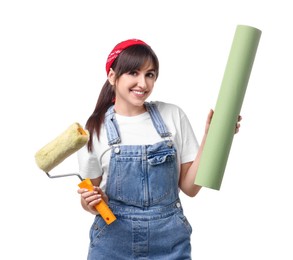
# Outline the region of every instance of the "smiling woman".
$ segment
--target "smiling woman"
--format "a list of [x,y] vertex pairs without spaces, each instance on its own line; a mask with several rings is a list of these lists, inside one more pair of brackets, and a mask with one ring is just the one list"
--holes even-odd
[[[81,203],[83,208],[96,216],[90,232],[90,245],[88,255],[88,260],[101,259],[130,259],[140,257],[155,259],[191,259],[191,246],[190,241],[192,229],[183,212],[179,196],[179,189],[189,196],[195,196],[199,191],[201,187],[194,182],[201,154],[213,114],[212,109],[208,114],[203,140],[200,147],[185,113],[177,105],[161,102],[146,102],[151,94],[159,74],[159,60],[150,46],[141,40],[131,39],[117,44],[109,55],[106,65],[107,79],[102,89],[94,111],[87,121],[86,127],[90,134],[90,139],[87,146],[78,152],[80,173],[84,178],[90,178],[95,188],[91,190],[82,188],[77,191],[81,196]],[[104,197],[117,219],[117,220],[108,226],[98,213],[95,207]],[[162,241],[161,237],[168,238]],[[240,128],[237,123],[236,129]]]

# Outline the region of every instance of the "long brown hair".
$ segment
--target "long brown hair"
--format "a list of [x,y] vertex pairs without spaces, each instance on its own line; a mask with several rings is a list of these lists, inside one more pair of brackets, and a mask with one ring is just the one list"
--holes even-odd
[[[113,63],[111,68],[115,71],[116,79],[118,79],[122,74],[141,69],[146,63],[150,62],[153,66],[157,80],[159,73],[159,63],[158,59],[156,55],[150,46],[137,44],[129,47],[122,51]],[[93,147],[93,135],[96,134],[99,140],[101,127],[103,123],[105,118],[105,114],[110,106],[112,105],[115,98],[115,91],[112,85],[111,85],[107,79],[102,88],[100,93],[94,110],[92,114],[88,119],[86,123],[86,128],[90,134],[90,138],[88,144],[88,151],[92,153]]]

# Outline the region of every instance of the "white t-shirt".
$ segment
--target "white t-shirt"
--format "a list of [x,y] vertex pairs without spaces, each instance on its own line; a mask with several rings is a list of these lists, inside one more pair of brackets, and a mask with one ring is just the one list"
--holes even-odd
[[[177,105],[156,101],[155,103],[159,111],[168,130],[172,134],[171,138],[177,151],[178,167],[178,176],[179,174],[179,168],[182,163],[186,163],[194,160],[198,151],[199,146],[189,121],[184,112]],[[105,190],[110,158],[111,148],[108,144],[107,133],[104,125],[102,124],[99,141],[96,135],[93,138],[93,152],[89,153],[86,145],[78,151],[79,173],[84,178],[91,178],[91,179],[103,176],[100,186],[103,190]],[[145,113],[135,116],[130,117],[117,114],[115,115],[119,126],[119,130],[121,141],[120,145],[150,145],[164,140],[157,132],[153,124],[149,113],[145,111]]]

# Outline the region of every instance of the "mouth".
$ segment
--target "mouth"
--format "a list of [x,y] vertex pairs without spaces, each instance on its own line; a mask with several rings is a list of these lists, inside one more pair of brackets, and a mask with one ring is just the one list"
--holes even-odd
[[131,90],[131,91],[135,96],[140,97],[141,97],[145,96],[146,92],[146,91]]

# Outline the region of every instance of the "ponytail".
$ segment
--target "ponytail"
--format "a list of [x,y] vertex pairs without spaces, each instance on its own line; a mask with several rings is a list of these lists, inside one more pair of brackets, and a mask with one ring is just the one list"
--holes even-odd
[[88,119],[86,123],[86,128],[89,132],[90,135],[89,140],[87,145],[89,153],[90,152],[92,152],[93,148],[93,138],[94,134],[96,134],[99,140],[101,126],[104,120],[105,116],[105,114],[110,106],[113,104],[113,100],[115,99],[115,93],[113,88],[109,82],[108,79],[103,86],[97,101],[96,106],[93,113],[92,114]]

